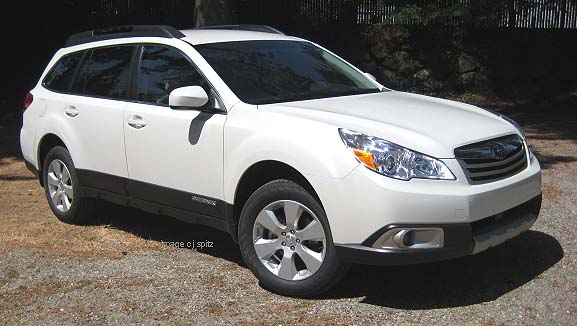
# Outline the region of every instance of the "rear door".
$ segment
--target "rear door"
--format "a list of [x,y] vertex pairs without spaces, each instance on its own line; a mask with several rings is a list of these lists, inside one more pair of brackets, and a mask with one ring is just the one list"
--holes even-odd
[[125,141],[129,178],[126,186],[131,196],[148,201],[213,217],[224,217],[223,186],[223,130],[226,119],[226,114],[205,113],[198,110],[174,110],[168,107],[169,93],[179,87],[199,85],[211,95],[207,106],[218,107],[222,105],[209,83],[180,49],[163,45],[145,44],[141,48],[136,91],[136,102],[128,104],[124,116]]
[[77,70],[75,79],[70,88],[69,94],[59,96],[60,100],[53,103],[62,116],[63,121],[61,125],[62,131],[69,145],[81,185],[117,193],[125,194],[124,180],[128,175],[124,143],[123,116],[129,89],[129,75],[133,53],[136,47],[132,45],[122,45],[97,48],[84,52],[82,63]]

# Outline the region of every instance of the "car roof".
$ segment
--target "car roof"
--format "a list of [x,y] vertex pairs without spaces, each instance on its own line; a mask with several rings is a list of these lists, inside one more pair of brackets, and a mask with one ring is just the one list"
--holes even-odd
[[185,35],[181,39],[195,45],[214,43],[241,41],[262,40],[301,40],[301,39],[279,33],[275,33],[258,31],[253,31],[229,29],[191,29],[189,30],[180,30]]
[[302,40],[297,38],[286,35],[272,27],[261,25],[237,25],[209,26],[183,30],[178,30],[173,27],[164,25],[130,25],[126,26],[117,26],[77,33],[70,36],[64,46],[67,47],[115,39],[123,39],[139,37],[154,37],[180,39],[188,42],[194,45],[238,41],[261,40]]

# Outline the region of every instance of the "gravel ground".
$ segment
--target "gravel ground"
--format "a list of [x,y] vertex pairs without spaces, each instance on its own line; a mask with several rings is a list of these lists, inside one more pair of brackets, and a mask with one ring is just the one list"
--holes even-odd
[[[43,196],[43,191],[18,157],[15,128],[0,128],[0,324],[10,325],[113,324],[321,324],[452,324],[497,325],[504,324],[577,325],[577,264],[576,260],[577,172],[577,119],[546,120],[538,115],[519,115],[519,119],[527,129],[530,142],[544,166],[544,200],[541,216],[531,230],[512,240],[478,255],[439,263],[399,267],[354,266],[341,283],[323,297],[313,300],[287,298],[264,291],[243,263],[238,249],[226,234],[203,227],[185,224],[166,217],[149,215],[136,210],[107,205],[94,225],[81,227],[62,224],[51,214]],[[213,245],[209,248],[177,248],[165,243],[182,241]]]

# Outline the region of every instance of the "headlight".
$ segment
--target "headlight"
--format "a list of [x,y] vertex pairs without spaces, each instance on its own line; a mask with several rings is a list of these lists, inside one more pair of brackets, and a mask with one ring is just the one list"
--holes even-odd
[[411,150],[376,137],[366,135],[346,129],[338,129],[341,137],[346,146],[351,149],[356,158],[368,168],[383,175],[397,179],[404,180],[408,180],[415,178],[455,180],[454,176],[447,166],[442,162],[434,158]]

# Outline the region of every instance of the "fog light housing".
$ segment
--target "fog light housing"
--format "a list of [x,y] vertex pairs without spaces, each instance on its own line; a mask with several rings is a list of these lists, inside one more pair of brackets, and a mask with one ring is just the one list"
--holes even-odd
[[428,227],[400,227],[388,230],[376,240],[372,246],[373,248],[382,249],[402,249],[404,250],[419,249],[443,248],[444,244],[444,232],[442,228]]

